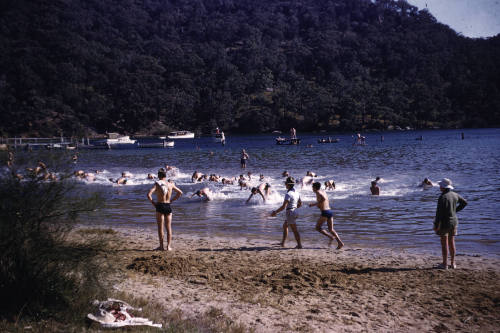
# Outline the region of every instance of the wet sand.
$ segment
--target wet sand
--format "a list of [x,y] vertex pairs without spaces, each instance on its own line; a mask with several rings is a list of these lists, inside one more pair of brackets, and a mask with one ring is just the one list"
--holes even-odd
[[341,250],[336,250],[334,243],[330,249],[327,239],[317,245],[305,243],[305,249],[295,250],[295,241],[289,241],[286,248],[264,241],[216,239],[174,234],[173,251],[167,252],[152,251],[157,245],[157,235],[140,229],[128,229],[120,228],[115,246],[118,255],[113,255],[117,281],[115,288],[138,297],[146,298],[164,307],[166,311],[180,310],[185,318],[193,318],[204,314],[212,307],[220,309],[225,316],[258,332],[334,331],[339,332],[380,331],[433,331],[437,332],[458,331],[500,331],[500,268],[498,259],[465,255],[457,256],[458,270],[438,270],[433,268],[441,259],[434,255],[384,249],[352,248],[348,244]]

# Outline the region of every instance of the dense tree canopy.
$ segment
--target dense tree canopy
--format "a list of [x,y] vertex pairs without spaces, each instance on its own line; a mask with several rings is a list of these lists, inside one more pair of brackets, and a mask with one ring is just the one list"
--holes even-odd
[[371,0],[3,0],[0,5],[0,135],[85,135],[115,131],[152,134],[170,129],[188,129],[203,132],[217,125],[228,131],[261,132],[293,126],[303,131],[318,130],[382,129],[392,125],[417,127],[500,126],[500,35],[487,39],[468,39],[441,24],[426,10],[419,11],[405,1]]

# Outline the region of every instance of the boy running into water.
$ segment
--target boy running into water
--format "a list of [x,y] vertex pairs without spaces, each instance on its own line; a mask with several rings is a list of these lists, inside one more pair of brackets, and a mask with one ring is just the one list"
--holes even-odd
[[[341,249],[344,245],[336,232],[333,228],[333,212],[330,207],[329,202],[327,195],[325,191],[321,190],[321,183],[315,182],[312,186],[313,191],[316,195],[317,201],[316,203],[309,204],[309,207],[317,206],[321,211],[321,215],[316,225],[316,230],[326,236],[330,238],[331,243],[335,238],[338,244],[337,249]],[[321,227],[326,220],[328,224],[328,230],[331,234],[328,233]]]
[[[165,180],[166,176],[166,172],[162,167],[158,172],[158,176],[159,180],[155,182],[154,186],[149,191],[147,195],[148,198],[156,210],[156,217],[158,228],[159,246],[156,250],[164,251],[164,226],[166,220],[167,238],[167,250],[172,250],[171,246],[172,232],[171,226],[172,216],[172,210],[170,204],[179,198],[183,193],[180,189],[176,187],[174,183],[168,182]],[[153,202],[152,194],[156,191],[157,202]],[[171,198],[172,191],[176,192],[175,198]]]
[[284,247],[285,246],[285,242],[288,236],[288,226],[293,230],[294,235],[297,242],[297,249],[302,249],[300,237],[296,224],[296,220],[298,216],[296,209],[301,207],[302,203],[299,192],[294,190],[295,180],[293,177],[288,177],[286,180],[285,185],[287,189],[287,193],[285,196],[284,201],[281,207],[271,213],[273,217],[286,208],[286,219],[283,225],[283,235],[282,242],[279,244]]

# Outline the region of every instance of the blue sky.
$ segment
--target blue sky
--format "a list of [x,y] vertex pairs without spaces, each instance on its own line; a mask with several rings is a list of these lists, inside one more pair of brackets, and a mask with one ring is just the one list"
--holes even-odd
[[457,32],[465,36],[474,38],[479,37],[489,37],[494,36],[500,33],[500,0],[406,0],[411,4],[421,9],[428,9],[438,21],[449,26]]

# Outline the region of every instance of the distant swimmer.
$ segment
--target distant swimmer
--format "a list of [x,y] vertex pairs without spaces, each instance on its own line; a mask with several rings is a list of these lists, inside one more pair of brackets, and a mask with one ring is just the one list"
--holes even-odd
[[233,185],[234,183],[234,181],[229,179],[223,178],[222,180],[222,184],[227,185]]
[[13,166],[14,162],[14,153],[11,151],[9,151],[8,154],[7,165],[9,168]]
[[121,177],[115,180],[111,178],[109,178],[109,182],[110,181],[117,184],[121,185],[125,185],[127,183],[128,179],[126,172],[122,172],[122,173]]
[[427,178],[425,178],[419,186],[420,187],[424,188],[422,189],[424,190],[432,188],[434,186],[432,182]]
[[73,163],[77,163],[78,159],[78,155],[76,154],[75,153],[72,157],[72,159]]
[[384,181],[381,177],[377,176],[374,181],[377,183],[383,183]]
[[372,195],[380,195],[380,190],[379,186],[378,186],[376,181],[372,181],[371,184],[370,190]]
[[324,182],[325,188],[325,189],[330,190],[334,190],[336,188],[334,180],[328,180]]
[[[166,175],[166,170],[162,168],[158,172],[158,179],[148,193],[147,197],[155,208],[156,212],[156,219],[158,228],[159,246],[156,250],[164,251],[164,226],[166,221],[167,239],[167,250],[171,250],[172,230],[171,226],[172,218],[172,214],[171,203],[178,199],[183,193],[183,192],[172,183],[165,181]],[[157,200],[154,202],[152,197],[153,193],[156,193]],[[175,196],[172,199],[172,192],[176,192]]]
[[85,179],[90,182],[96,181],[95,180],[95,175],[94,173],[90,173],[86,172],[84,175]]
[[264,202],[265,202],[271,192],[271,186],[267,183],[263,183],[258,186],[259,187],[254,187],[251,189],[251,193],[249,197],[246,201],[247,204],[253,196],[257,194],[260,194]]
[[82,170],[76,170],[78,171],[74,171],[74,173],[73,173],[75,177],[82,178],[85,176],[85,172]]
[[191,178],[193,183],[194,182],[201,181],[203,176],[203,174],[197,171],[194,171],[194,172]]
[[265,178],[263,174],[260,174],[259,179],[259,181],[264,181],[264,177]]
[[289,177],[290,176],[289,172],[285,170],[284,172],[283,170],[282,177]]
[[294,177],[288,177],[285,182],[285,184],[287,191],[282,205],[276,210],[271,212],[271,216],[275,216],[281,211],[286,209],[286,216],[285,221],[283,225],[283,236],[280,245],[284,247],[288,236],[288,227],[292,228],[297,244],[297,248],[301,250],[302,246],[298,229],[296,225],[296,221],[298,217],[296,210],[302,206],[302,203],[299,192],[294,189],[295,181]]
[[241,174],[238,180],[238,185],[240,186],[240,190],[244,189],[242,188],[247,188],[248,186],[248,185],[245,178],[244,178],[243,174]]
[[122,177],[133,178],[134,176],[133,174],[127,171],[123,171],[125,172],[122,172]]
[[317,177],[317,174],[313,172],[309,171],[307,171],[306,175],[309,176],[313,177]]
[[[322,234],[328,237],[331,241],[336,240],[338,245],[336,249],[341,249],[344,245],[336,232],[333,228],[333,212],[330,207],[328,197],[325,191],[321,190],[321,183],[317,182],[312,184],[313,191],[316,195],[317,202],[315,203],[309,204],[309,207],[317,206],[321,210],[321,215],[316,225],[316,230]],[[326,220],[328,225],[328,230],[330,234],[321,227]]]
[[149,173],[148,172],[147,179],[153,180],[154,178],[155,180],[155,176],[153,174]]
[[196,195],[199,197],[200,197],[205,201],[209,201],[213,199],[213,194],[209,188],[207,187],[197,191],[191,195],[191,198]]
[[247,171],[248,180],[251,180],[252,173],[249,171],[248,173]]
[[47,173],[47,166],[41,161],[39,161],[36,168],[34,170],[35,175],[38,175],[42,173]]
[[215,174],[211,174],[208,179],[209,181],[214,182],[219,182],[220,176],[219,176]]
[[245,149],[242,149],[241,154],[240,160],[241,164],[241,168],[246,168],[246,163],[249,158],[249,156],[246,152]]
[[313,182],[314,180],[312,175],[311,177],[311,174],[315,174],[309,171],[305,174],[307,175],[303,177],[300,182],[301,182],[301,188],[302,188],[306,185],[311,185]]

